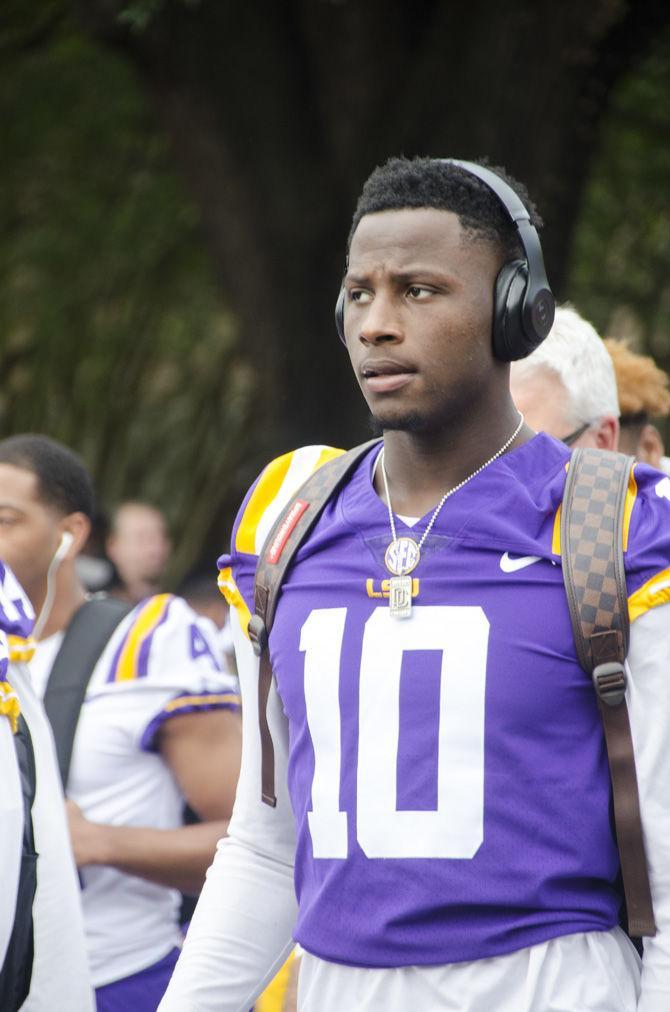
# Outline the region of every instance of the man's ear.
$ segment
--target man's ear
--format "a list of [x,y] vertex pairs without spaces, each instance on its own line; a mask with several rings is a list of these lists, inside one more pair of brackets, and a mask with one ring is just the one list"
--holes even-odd
[[648,423],[643,426],[638,443],[636,455],[640,461],[647,463],[656,468],[660,468],[661,463],[661,459],[664,454],[664,448],[662,439],[658,429],[653,425]]
[[619,439],[619,420],[613,416],[604,416],[599,422],[595,432],[596,444],[597,448],[607,450],[617,450]]
[[84,513],[76,511],[64,517],[61,527],[62,534],[69,534],[72,540],[63,555],[63,558],[74,559],[84,548],[88,540],[91,529],[91,521]]

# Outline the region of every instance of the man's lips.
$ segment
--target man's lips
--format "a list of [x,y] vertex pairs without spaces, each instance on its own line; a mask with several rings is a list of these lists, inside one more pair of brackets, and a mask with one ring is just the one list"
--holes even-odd
[[374,393],[385,393],[395,391],[410,382],[415,374],[415,370],[406,364],[390,360],[374,360],[368,359],[362,363],[361,370],[363,381],[367,389]]

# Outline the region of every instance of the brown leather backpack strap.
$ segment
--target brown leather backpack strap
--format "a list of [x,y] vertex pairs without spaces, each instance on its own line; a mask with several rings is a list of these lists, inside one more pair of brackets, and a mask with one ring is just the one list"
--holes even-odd
[[626,675],[624,665],[629,639],[629,624],[623,552],[623,530],[626,496],[633,458],[599,450],[580,448],[573,453],[568,471],[561,515],[561,549],[563,574],[579,662],[593,680],[603,725],[611,776],[615,825],[628,918],[629,934],[652,936],[656,933],[639,805],[639,795],[629,717],[625,701]]
[[262,759],[262,801],[272,807],[276,807],[274,748],[267,718],[267,705],[273,676],[268,644],[268,640],[282,583],[287,570],[301,545],[315,524],[328,501],[367,452],[381,441],[372,439],[332,459],[323,465],[308,478],[277,518],[267,538],[257,564],[254,588],[254,614],[250,619],[248,630],[254,651],[260,659],[258,704]]

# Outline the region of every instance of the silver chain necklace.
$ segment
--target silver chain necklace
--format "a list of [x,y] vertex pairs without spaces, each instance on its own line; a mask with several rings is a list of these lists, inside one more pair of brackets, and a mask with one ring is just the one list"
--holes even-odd
[[524,423],[524,416],[519,412],[519,422],[513,433],[497,451],[468,476],[444,494],[435,508],[425,530],[418,543],[413,538],[405,536],[398,538],[391,503],[383,449],[380,455],[381,470],[392,536],[392,540],[385,553],[385,564],[392,576],[389,582],[389,602],[391,615],[396,618],[405,618],[411,615],[413,588],[413,581],[409,575],[420,562],[421,550],[445,502],[505,452],[518,435]]

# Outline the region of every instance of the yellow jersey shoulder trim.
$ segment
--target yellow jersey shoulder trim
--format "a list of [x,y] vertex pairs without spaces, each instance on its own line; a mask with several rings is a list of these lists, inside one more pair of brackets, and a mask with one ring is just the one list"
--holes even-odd
[[631,622],[654,607],[670,602],[670,567],[651,578],[629,597],[628,602],[629,617]]
[[173,713],[183,708],[213,706],[221,706],[228,705],[239,706],[241,702],[240,696],[231,692],[226,693],[209,693],[197,695],[183,696],[178,697],[167,703],[164,708],[165,713]]
[[21,711],[19,700],[12,686],[6,681],[0,681],[0,715],[6,716],[9,720],[12,731],[15,735],[18,728],[18,721]]
[[34,655],[36,647],[35,641],[30,637],[25,639],[14,635],[8,635],[9,653],[9,658],[11,662],[16,663],[22,662],[26,663],[30,661]]
[[560,556],[561,554],[561,537],[560,539],[561,524],[562,504],[559,504],[555,515],[552,538],[552,554]]
[[[560,536],[561,526],[562,504],[561,502],[557,508],[554,520],[552,539],[552,554],[560,556],[561,554],[561,540]],[[566,461],[565,468],[566,476],[569,466],[569,461]]]
[[231,567],[226,567],[219,572],[218,581],[218,586],[220,591],[226,600],[230,607],[235,609],[238,615],[239,622],[244,634],[248,636],[248,626],[251,616],[250,611],[233,578]]
[[127,632],[118,654],[118,658],[110,681],[117,682],[130,681],[145,673],[146,661],[142,654],[142,648],[153,635],[156,629],[165,617],[168,607],[174,596],[166,593],[157,595],[151,598],[140,608]]
[[628,542],[631,518],[633,509],[637,496],[637,484],[635,476],[635,464],[631,470],[627,492],[624,506],[623,529],[623,551],[626,552],[628,548]]
[[236,536],[235,549],[239,552],[250,554],[255,554],[255,537],[259,522],[265,510],[278,493],[285,478],[293,458],[295,452],[290,452],[274,460],[266,466],[250,498],[239,525]]
[[[341,449],[319,445],[300,448],[275,459],[264,470],[247,504],[237,529],[234,547],[236,552],[258,555],[272,526],[281,512],[305,481],[324,464],[344,453]],[[242,630],[247,634],[250,611],[233,579],[231,567],[226,567],[219,572],[218,587],[230,606],[236,610]]]
[[273,460],[264,470],[247,504],[237,530],[234,547],[236,551],[248,554],[258,554],[270,527],[281,510],[307,478],[326,462],[345,452],[338,449],[322,446],[308,446],[293,451]]

